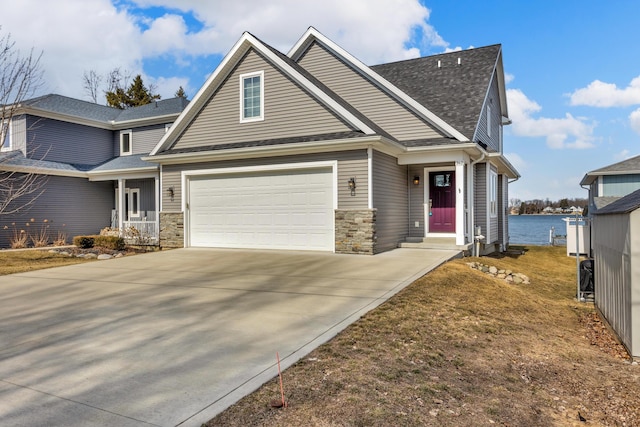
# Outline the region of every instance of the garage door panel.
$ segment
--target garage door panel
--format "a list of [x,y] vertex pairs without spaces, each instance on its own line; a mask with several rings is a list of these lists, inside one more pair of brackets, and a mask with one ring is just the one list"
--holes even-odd
[[195,177],[190,180],[190,194],[189,233],[191,246],[333,250],[334,244],[333,180],[331,168],[309,170],[277,171],[247,174],[219,175]]

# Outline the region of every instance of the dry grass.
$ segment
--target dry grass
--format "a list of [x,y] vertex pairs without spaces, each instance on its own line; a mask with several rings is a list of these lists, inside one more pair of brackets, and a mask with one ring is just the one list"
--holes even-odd
[[620,357],[620,347],[603,328],[593,328],[593,305],[575,303],[575,259],[566,257],[565,248],[529,247],[523,256],[481,259],[484,263],[526,274],[531,278],[531,285],[513,285],[471,269],[465,263],[475,259],[456,260],[448,263],[417,281],[389,301],[367,315],[283,373],[288,408],[274,410],[268,403],[280,396],[279,383],[274,379],[209,422],[206,426],[423,426],[500,425],[507,426],[640,425],[640,367]]
[[12,251],[0,252],[0,276],[16,273],[36,270],[67,265],[76,264],[83,262],[88,262],[89,260],[50,253],[45,250],[26,250],[24,251]]

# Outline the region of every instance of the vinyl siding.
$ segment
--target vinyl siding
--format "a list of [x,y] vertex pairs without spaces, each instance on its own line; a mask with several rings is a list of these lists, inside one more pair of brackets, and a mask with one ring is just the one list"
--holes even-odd
[[361,75],[357,73],[334,55],[315,42],[300,59],[299,64],[332,90],[356,108],[371,120],[399,141],[437,137],[442,135]]
[[[288,137],[305,136],[348,131],[352,129],[258,54],[251,49],[179,138],[173,148],[180,149],[221,144],[274,139]],[[240,123],[240,75],[264,70],[264,120],[244,123]]]
[[[162,169],[162,211],[167,212],[181,212],[182,189],[181,180],[181,172],[183,171],[267,165],[338,160],[338,209],[367,209],[368,203],[367,199],[368,191],[368,163],[366,149],[333,153],[322,153],[306,155],[262,158],[216,162],[199,163],[180,165],[165,165]],[[348,181],[352,177],[356,178],[357,185],[356,193],[353,197],[348,187]],[[174,196],[173,201],[169,198],[168,191],[169,186],[174,188]]]
[[[137,180],[125,180],[125,188],[134,189],[136,188],[140,190],[140,211],[155,211],[155,179],[139,179]],[[115,209],[115,192],[113,197]],[[117,180],[116,182],[116,188],[117,186]]]
[[[409,211],[408,232],[410,237],[419,237],[421,238],[425,236],[424,190],[424,186],[427,180],[424,175],[424,165],[411,165],[409,168],[409,175],[408,179],[410,180],[408,193],[409,195]],[[418,186],[414,185],[412,181],[414,176],[420,176],[420,182]],[[416,222],[418,222],[418,227],[414,227]]]
[[628,175],[605,175],[601,177],[603,185],[603,194],[598,196],[624,196],[640,189],[640,175],[636,174],[632,174]]
[[[159,125],[145,126],[131,129],[132,133],[131,141],[132,141],[132,154],[148,154],[156,145],[165,134],[165,124],[161,124]],[[114,153],[120,154],[120,134],[129,130],[122,130],[114,133]]]
[[508,178],[504,175],[498,175],[498,239],[504,251],[509,243],[508,222]]
[[397,164],[397,159],[392,156],[373,150],[373,168],[372,172],[373,180],[372,186],[373,194],[373,208],[377,209],[376,222],[376,252],[389,250],[398,247],[399,243],[405,240],[408,234],[408,204],[407,181],[407,166],[401,166]]
[[104,162],[114,157],[113,145],[112,143],[113,135],[112,131],[50,119],[46,119],[33,116],[27,116],[27,125],[28,133],[27,140],[29,156],[34,159],[84,165],[96,165]]
[[[487,144],[488,151],[501,152],[500,136],[501,118],[498,84],[494,74],[488,96],[483,106],[475,136],[475,141],[481,142]],[[487,130],[487,109],[489,104],[491,107],[491,129],[490,136]]]
[[[56,237],[58,230],[67,233],[69,243],[74,236],[84,234],[97,234],[101,229],[110,225],[111,210],[114,202],[114,188],[112,182],[91,182],[83,178],[77,178],[49,176],[46,183],[46,190],[27,211],[17,214],[0,216],[0,247],[8,247],[10,237],[13,231],[13,222],[18,230],[23,229],[27,232],[34,232],[40,229],[46,218],[49,232],[52,239]],[[26,223],[31,224],[27,228]]]
[[640,357],[640,305],[638,289],[640,288],[640,272],[637,267],[638,263],[632,261],[636,256],[640,242],[640,211],[636,210],[629,214],[595,215],[593,219],[592,238],[595,262],[594,268],[595,298],[595,303],[619,337],[634,357]]
[[[487,220],[488,216],[487,207],[488,209],[488,189],[487,182],[488,176],[486,163],[479,163],[475,165],[475,180],[474,178],[475,186],[475,201],[474,199],[475,207],[474,212],[475,216],[474,220],[476,227],[480,226],[483,235],[489,237],[488,233],[489,233]],[[487,238],[485,242],[490,241]]]

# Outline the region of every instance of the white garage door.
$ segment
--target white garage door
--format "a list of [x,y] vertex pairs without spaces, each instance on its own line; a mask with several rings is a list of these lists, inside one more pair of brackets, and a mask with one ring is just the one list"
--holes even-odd
[[189,242],[191,246],[200,247],[260,248],[278,249],[334,250],[334,238],[333,181],[331,168],[201,176],[191,177],[189,183]]

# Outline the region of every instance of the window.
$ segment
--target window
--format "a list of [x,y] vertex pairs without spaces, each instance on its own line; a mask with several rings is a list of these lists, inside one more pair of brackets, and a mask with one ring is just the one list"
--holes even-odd
[[139,205],[139,189],[129,189],[128,199],[128,217],[131,218],[140,216]]
[[491,109],[491,105],[487,105],[487,134],[490,138],[491,136]]
[[4,121],[2,126],[0,130],[0,140],[2,141],[2,145],[0,147],[0,151],[7,151],[11,150],[11,121]]
[[120,138],[120,155],[128,155],[132,154],[132,130],[127,130],[125,131],[121,131]]
[[240,76],[240,97],[241,101],[240,122],[246,122],[263,120],[264,116],[264,74],[261,70],[261,72],[249,74],[244,74]]
[[498,200],[498,177],[496,171],[490,170],[490,205],[489,210],[490,208],[490,215],[496,218],[498,210],[497,206]]

